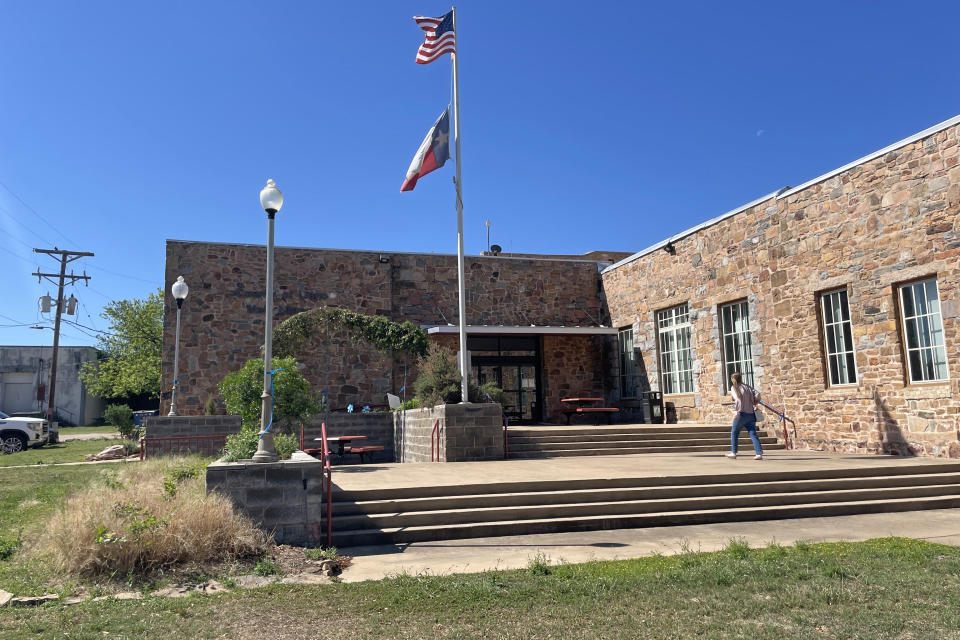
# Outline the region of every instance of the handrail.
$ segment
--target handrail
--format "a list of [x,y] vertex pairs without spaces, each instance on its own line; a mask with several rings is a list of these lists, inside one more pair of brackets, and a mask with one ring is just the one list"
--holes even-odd
[[779,421],[783,423],[783,431],[786,449],[791,449],[792,448],[787,427],[787,423],[792,424],[795,439],[798,438],[796,424],[794,420],[786,416],[784,409],[779,409],[761,400],[757,400],[757,403],[771,411],[779,417]]
[[327,435],[325,422],[321,423],[321,462],[323,466],[322,473],[326,474],[326,522],[327,528],[326,545],[328,549],[332,546],[332,478],[329,449],[327,441]]
[[431,433],[431,462],[440,462],[440,420],[437,419]]
[[503,437],[504,459],[509,459],[508,429],[509,420],[504,414],[503,419]]

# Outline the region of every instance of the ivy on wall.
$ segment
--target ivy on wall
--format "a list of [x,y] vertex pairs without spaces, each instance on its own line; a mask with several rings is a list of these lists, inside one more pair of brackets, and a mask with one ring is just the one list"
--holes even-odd
[[365,341],[379,351],[385,353],[407,353],[417,358],[424,356],[428,350],[427,334],[420,328],[408,321],[401,323],[394,322],[383,316],[362,314],[339,308],[323,306],[293,315],[275,328],[273,336],[273,346],[275,354],[279,357],[295,356],[305,343],[313,339],[318,335],[344,329],[356,341]]

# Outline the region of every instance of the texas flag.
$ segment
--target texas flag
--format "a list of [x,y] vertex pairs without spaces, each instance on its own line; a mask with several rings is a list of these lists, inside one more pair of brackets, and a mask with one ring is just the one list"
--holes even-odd
[[419,178],[443,166],[449,157],[449,108],[447,108],[432,127],[422,142],[409,167],[404,181],[401,187],[401,191],[410,191],[414,189]]

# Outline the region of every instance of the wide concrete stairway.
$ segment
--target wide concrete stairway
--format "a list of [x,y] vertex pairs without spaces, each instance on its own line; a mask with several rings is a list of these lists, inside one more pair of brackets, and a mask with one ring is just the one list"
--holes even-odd
[[[960,507],[960,464],[935,463],[920,465],[889,464],[870,468],[845,468],[796,471],[750,471],[732,474],[690,475],[531,481],[473,484],[333,491],[333,543],[336,547],[498,536],[808,517]],[[747,463],[761,467],[768,462]]]
[[[730,451],[730,425],[690,424],[658,425],[575,426],[571,427],[553,426],[514,427],[508,428],[509,457],[522,459],[572,456],[723,451]],[[774,435],[758,428],[758,435],[765,450],[784,449]],[[744,430],[739,440],[742,453],[752,452],[752,445]]]

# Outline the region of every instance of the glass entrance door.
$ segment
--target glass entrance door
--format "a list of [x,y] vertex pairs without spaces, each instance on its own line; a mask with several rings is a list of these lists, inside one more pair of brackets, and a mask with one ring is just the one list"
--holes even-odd
[[513,421],[524,423],[539,421],[537,401],[536,366],[532,364],[509,364],[487,364],[473,367],[473,374],[480,384],[492,381],[504,391],[504,413]]
[[471,351],[472,377],[480,384],[492,382],[504,391],[503,410],[512,423],[536,423],[542,421],[539,393],[539,340],[535,337],[501,337],[486,336],[468,338],[468,347]]

